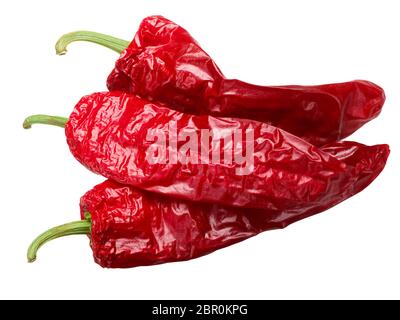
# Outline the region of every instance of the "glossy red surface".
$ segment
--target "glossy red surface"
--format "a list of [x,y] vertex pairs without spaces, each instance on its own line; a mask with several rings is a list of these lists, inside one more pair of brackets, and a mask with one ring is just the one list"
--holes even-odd
[[81,216],[84,220],[84,212],[89,211],[92,217],[91,244],[95,261],[103,267],[116,268],[125,268],[192,259],[212,252],[271,229],[283,228],[292,223],[325,210],[359,192],[371,183],[384,167],[389,151],[387,146],[383,145],[370,147],[352,142],[345,142],[325,146],[324,151],[328,152],[347,164],[354,174],[353,181],[342,194],[330,198],[328,202],[321,204],[315,204],[311,207],[280,211],[236,208],[171,199],[167,197],[144,191],[108,180],[90,190],[81,198]]
[[[129,94],[114,92],[92,94],[82,98],[73,111],[66,126],[67,141],[73,155],[83,164],[91,170],[115,181],[176,198],[232,206],[267,209],[276,211],[305,210],[319,206],[324,207],[333,200],[346,198],[351,193],[360,174],[359,170],[369,161],[384,163],[389,152],[387,145],[351,149],[357,154],[361,152],[360,156],[355,156],[350,164],[278,128],[252,120],[190,115],[151,103]],[[181,132],[198,132],[202,129],[212,129],[220,133],[229,132],[234,129],[254,129],[254,139],[241,143],[245,151],[247,142],[254,142],[254,164],[249,175],[238,175],[236,169],[243,166],[234,163],[216,163],[202,164],[198,163],[152,164],[147,159],[148,151],[153,142],[146,139],[148,132],[153,129],[157,129],[169,139],[170,133],[168,124],[172,121],[176,123]],[[184,142],[179,142],[177,146],[179,156],[185,156],[181,148]],[[221,158],[230,145],[223,144],[220,149]],[[168,144],[168,152],[177,150]],[[211,159],[212,147],[207,155]]]
[[174,23],[160,16],[150,16],[143,20],[134,39],[117,61],[115,68],[108,78],[107,85],[110,91],[119,90],[136,94],[147,99],[164,103],[171,107],[188,113],[253,119],[274,125],[319,146],[345,138],[379,114],[385,100],[384,90],[371,82],[359,80],[342,83],[312,86],[257,86],[237,80],[226,79],[211,58],[190,35],[186,30]]

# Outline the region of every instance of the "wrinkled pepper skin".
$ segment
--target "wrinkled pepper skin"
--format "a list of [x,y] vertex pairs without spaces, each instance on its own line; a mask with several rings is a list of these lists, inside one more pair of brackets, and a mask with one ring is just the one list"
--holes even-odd
[[81,198],[81,219],[85,219],[85,213],[90,211],[92,223],[90,238],[95,261],[104,268],[124,268],[187,260],[202,256],[256,235],[261,232],[274,229],[283,228],[292,223],[328,209],[365,188],[373,181],[384,168],[389,151],[386,145],[368,147],[354,142],[338,142],[323,149],[334,155],[350,167],[354,175],[354,181],[341,195],[330,199],[329,202],[311,207],[292,210],[280,211],[226,207],[210,204],[201,204],[188,201],[174,200],[164,196],[144,191],[109,180],[99,184]]
[[[252,120],[190,115],[164,107],[125,93],[113,92],[91,94],[82,98],[73,111],[65,127],[68,145],[75,158],[91,170],[117,182],[134,186],[141,189],[171,196],[175,198],[223,205],[279,211],[303,209],[307,210],[312,207],[323,206],[331,200],[348,196],[358,175],[351,166],[297,137],[270,125]],[[180,132],[198,132],[202,129],[212,129],[218,132],[227,132],[231,129],[254,129],[254,163],[251,172],[247,175],[238,175],[236,171],[239,166],[235,163],[184,164],[180,162],[172,164],[149,163],[147,157],[149,148],[154,142],[147,140],[147,133],[155,128],[163,133],[169,140],[169,122],[175,122]],[[356,159],[356,166],[362,166],[365,159]],[[221,160],[227,147],[221,147]],[[181,142],[176,146],[181,155]],[[247,141],[243,141],[242,146],[245,151]],[[168,151],[175,149],[168,145]],[[389,147],[376,147],[385,150]],[[386,155],[379,155],[385,159]]]
[[107,84],[110,91],[118,90],[136,94],[146,99],[164,103],[173,108],[187,113],[251,119],[271,124],[300,137],[317,146],[344,139],[379,114],[385,100],[384,90],[371,82],[359,80],[342,83],[312,86],[257,86],[237,80],[226,79],[211,57],[204,51],[184,28],[160,16],[150,16],[143,20],[134,39],[116,62],[115,68],[108,77]]

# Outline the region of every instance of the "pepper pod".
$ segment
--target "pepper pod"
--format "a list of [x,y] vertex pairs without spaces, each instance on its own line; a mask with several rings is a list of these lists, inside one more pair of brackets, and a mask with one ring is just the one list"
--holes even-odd
[[175,23],[161,16],[150,16],[143,20],[132,42],[93,32],[81,31],[65,34],[56,44],[57,54],[65,54],[68,43],[76,41],[90,41],[107,47],[121,54],[107,80],[107,85],[110,91],[121,91],[138,95],[146,99],[163,103],[179,111],[195,114],[206,114],[221,117],[247,118],[271,124],[295,135],[317,146],[340,140],[350,135],[379,114],[385,101],[384,90],[372,82],[361,80],[331,84],[311,86],[288,85],[284,86],[259,86],[232,79],[226,79],[214,61],[199,45],[186,30]]
[[[78,161],[94,172],[121,183],[179,199],[246,208],[255,208],[279,211],[301,208],[305,209],[316,206],[321,206],[343,195],[343,190],[351,189],[355,178],[352,167],[318,148],[278,128],[252,120],[189,115],[158,105],[128,94],[117,92],[104,92],[85,96],[77,104],[69,119],[50,118],[46,116],[34,116],[25,120],[25,128],[36,122],[47,122],[51,124],[64,125],[68,144],[72,153]],[[199,140],[192,149],[178,137],[183,133],[192,135]],[[209,147],[204,149],[204,140],[201,135],[205,132],[225,133],[215,141],[213,136],[205,142]],[[235,135],[238,131],[247,138],[223,144],[216,143]],[[242,163],[237,162],[236,154],[243,155],[243,149],[249,157]],[[231,162],[226,162],[226,154],[232,155]],[[220,158],[218,162],[214,162],[215,151]]]
[[177,200],[164,196],[141,190],[109,180],[96,186],[82,197],[80,203],[81,220],[53,228],[45,232],[34,240],[28,250],[28,261],[33,262],[36,258],[37,251],[44,243],[62,236],[84,234],[89,236],[95,262],[103,267],[114,268],[124,268],[187,260],[199,257],[246,239],[268,230],[283,228],[292,223],[328,209],[365,188],[376,178],[383,169],[389,153],[387,146],[383,145],[369,147],[353,142],[344,142],[326,146],[325,150],[348,164],[354,172],[354,180],[352,185],[342,191],[340,196],[330,198],[329,202],[311,207],[281,211],[224,207],[213,204],[197,203],[190,201]]

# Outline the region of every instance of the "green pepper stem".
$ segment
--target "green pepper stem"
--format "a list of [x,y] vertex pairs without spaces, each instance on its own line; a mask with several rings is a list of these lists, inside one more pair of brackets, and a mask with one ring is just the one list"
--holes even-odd
[[26,118],[23,123],[23,128],[25,129],[29,129],[34,124],[41,124],[52,125],[61,127],[65,127],[66,123],[68,120],[68,118],[56,116],[52,116],[39,114],[37,115],[33,115]]
[[77,41],[85,41],[95,43],[101,45],[119,53],[120,53],[127,48],[130,42],[128,41],[100,33],[88,31],[78,31],[74,32],[68,33],[60,37],[55,46],[56,52],[58,55],[62,55],[66,54],[67,50],[67,46],[71,43]]
[[89,234],[91,229],[91,221],[87,220],[80,220],[77,221],[61,225],[50,229],[46,231],[37,237],[31,244],[28,249],[27,256],[28,262],[34,262],[36,259],[37,252],[41,246],[47,242],[57,238],[66,236],[73,235]]

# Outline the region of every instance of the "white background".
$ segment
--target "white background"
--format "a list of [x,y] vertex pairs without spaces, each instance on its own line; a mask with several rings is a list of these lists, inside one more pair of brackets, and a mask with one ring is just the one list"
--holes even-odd
[[[398,1],[197,1],[26,1],[0,1],[0,101],[1,106],[0,147],[1,182],[0,187],[0,298],[92,298],[173,299],[210,298],[240,299],[315,298],[400,298],[400,257],[399,166],[400,80],[399,9]],[[161,14],[185,27],[215,60],[227,76],[259,84],[318,84],[359,79],[368,79],[382,86],[387,93],[387,100],[381,116],[358,131],[351,139],[368,144],[389,143],[392,150],[386,169],[378,179],[364,192],[326,212],[292,225],[286,229],[269,232],[212,254],[192,261],[124,270],[104,270],[93,262],[87,237],[81,236],[69,237],[53,241],[40,250],[37,262],[28,265],[25,257],[28,244],[39,233],[52,226],[77,219],[79,196],[104,179],[85,170],[70,154],[66,144],[63,129],[39,125],[28,131],[21,129],[24,116],[36,113],[45,113],[67,116],[82,95],[106,89],[105,80],[118,56],[113,52],[86,42],[70,45],[68,55],[61,57],[55,55],[54,43],[62,33],[83,29],[107,33],[131,40],[142,18],[152,14]]]

